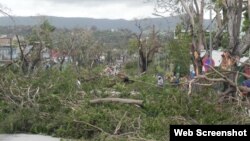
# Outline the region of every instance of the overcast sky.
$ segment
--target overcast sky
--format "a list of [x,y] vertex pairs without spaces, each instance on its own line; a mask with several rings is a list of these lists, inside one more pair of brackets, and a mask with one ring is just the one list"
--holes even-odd
[[155,17],[151,14],[154,12],[154,3],[150,2],[144,2],[147,0],[0,0],[1,5],[10,9],[12,15],[17,16],[28,16],[47,15],[51,16],[72,17],[85,17],[98,18],[121,19],[129,19],[140,18]]

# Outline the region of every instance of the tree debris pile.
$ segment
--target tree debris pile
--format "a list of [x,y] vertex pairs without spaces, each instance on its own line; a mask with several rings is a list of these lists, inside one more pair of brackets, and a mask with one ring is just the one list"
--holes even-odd
[[[34,133],[38,134],[41,133],[68,138],[94,140],[102,139],[113,140],[129,140],[133,139],[144,140],[169,140],[168,132],[169,128],[169,124],[210,124],[233,123],[247,123],[249,120],[246,115],[245,109],[238,106],[234,103],[226,103],[218,105],[217,99],[213,94],[211,89],[198,95],[191,97],[178,90],[178,88],[168,86],[163,89],[153,85],[149,85],[144,82],[154,82],[155,78],[146,75],[139,77],[137,82],[126,84],[118,81],[113,85],[107,88],[107,84],[113,79],[105,76],[87,81],[82,81],[80,89],[75,83],[78,77],[77,72],[70,67],[62,71],[55,69],[45,70],[28,76],[17,72],[14,72],[10,69],[1,70],[0,93],[0,131],[3,133],[15,133],[19,132]],[[114,97],[107,90],[112,88],[115,91],[120,93]],[[87,74],[88,71],[81,71]],[[93,77],[89,74],[84,75],[88,76]]]

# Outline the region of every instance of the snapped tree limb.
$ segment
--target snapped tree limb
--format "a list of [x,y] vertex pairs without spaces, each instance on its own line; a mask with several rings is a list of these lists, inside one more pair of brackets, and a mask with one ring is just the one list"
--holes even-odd
[[129,99],[115,98],[100,98],[98,99],[90,100],[91,105],[92,104],[103,103],[115,102],[127,104],[134,104],[142,106],[143,102],[142,100]]
[[[194,84],[198,85],[205,86],[212,86],[209,84],[210,85],[206,84],[204,85],[197,82],[198,80],[202,79],[206,80],[210,82],[226,82],[231,86],[235,87],[236,90],[241,93],[242,92],[250,92],[250,88],[243,86],[238,85],[237,81],[235,79],[235,83],[234,81],[230,79],[226,76],[211,66],[209,67],[217,74],[222,78],[210,78],[206,76],[208,75],[199,75],[197,76],[193,79],[189,81],[189,88],[188,95],[191,95],[192,91],[192,84],[196,83]],[[238,79],[238,76],[239,72],[230,72],[233,73],[237,73],[236,75],[236,79]]]

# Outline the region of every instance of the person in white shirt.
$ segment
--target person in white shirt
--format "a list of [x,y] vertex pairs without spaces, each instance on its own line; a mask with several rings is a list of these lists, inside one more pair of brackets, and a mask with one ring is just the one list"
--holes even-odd
[[157,84],[159,87],[163,87],[163,83],[164,85],[163,80],[162,76],[158,76],[158,79]]

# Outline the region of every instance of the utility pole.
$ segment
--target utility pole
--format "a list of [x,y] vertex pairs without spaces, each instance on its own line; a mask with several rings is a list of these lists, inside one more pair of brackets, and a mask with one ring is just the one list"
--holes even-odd
[[210,6],[210,27],[209,31],[210,29],[209,33],[210,37],[209,35],[210,39],[210,45],[209,43],[210,50],[210,54],[211,64],[212,62],[212,6]]
[[149,37],[146,37],[146,71],[148,67],[148,44],[147,46]]
[[[248,0],[248,17],[250,20],[250,0]],[[248,49],[249,53],[249,56],[247,57],[250,57],[250,49]]]
[[248,0],[248,17],[250,20],[250,0]]
[[138,75],[140,75],[140,56],[141,42],[142,42],[140,38],[139,40],[140,44],[139,43],[138,54]]
[[12,41],[12,37],[10,37],[10,59],[12,62],[13,58],[13,52]]

